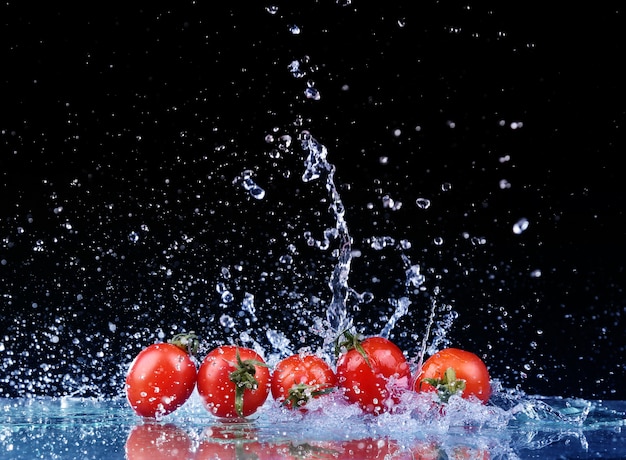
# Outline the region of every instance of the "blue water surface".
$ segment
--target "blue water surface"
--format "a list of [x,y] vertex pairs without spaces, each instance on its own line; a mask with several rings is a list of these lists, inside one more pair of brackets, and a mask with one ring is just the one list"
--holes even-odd
[[[382,459],[557,459],[626,458],[626,439],[622,432],[626,419],[626,401],[592,401],[531,397],[498,403],[501,407],[484,407],[469,415],[439,417],[421,413],[386,414],[368,419],[351,407],[329,400],[324,408],[313,408],[307,413],[289,412],[269,402],[252,418],[244,422],[220,421],[206,412],[195,395],[182,408],[158,421],[144,420],[134,414],[124,399],[42,398],[0,399],[0,459],[220,459],[224,458],[241,459],[337,459],[341,458]],[[469,413],[475,410],[466,404],[459,409]]]

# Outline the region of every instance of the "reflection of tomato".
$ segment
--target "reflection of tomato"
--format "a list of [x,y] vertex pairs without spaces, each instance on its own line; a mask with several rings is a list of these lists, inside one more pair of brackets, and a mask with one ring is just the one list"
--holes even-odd
[[449,453],[448,458],[452,460],[489,460],[491,457],[490,453],[488,450],[481,448],[475,448],[467,446],[456,446],[452,449],[451,456]]
[[390,341],[378,336],[367,338],[361,342],[350,334],[346,334],[348,341],[340,345],[348,347],[346,352],[340,355],[337,362],[336,369],[339,385],[345,389],[346,398],[353,403],[358,403],[365,412],[377,414],[390,410],[399,400],[396,393],[409,387],[410,371],[408,363],[400,348]]
[[401,447],[396,441],[384,438],[380,439],[362,439],[346,441],[317,441],[302,443],[294,443],[288,442],[274,443],[262,442],[247,436],[222,438],[219,434],[216,438],[211,432],[202,438],[198,446],[194,460],[237,460],[241,459],[296,460],[305,459],[328,460],[413,460],[411,452]]
[[465,398],[475,397],[484,403],[488,401],[491,395],[490,377],[486,365],[477,355],[464,350],[453,348],[447,348],[436,353],[425,361],[415,381],[415,391],[437,391],[442,401],[446,402],[451,395],[459,393]]
[[152,344],[140,352],[130,366],[126,379],[126,393],[129,404],[138,415],[145,417],[154,417],[169,414],[186,402],[192,393],[196,383],[196,366],[189,355],[188,342],[196,340],[195,335],[184,335],[177,336],[169,343]]
[[443,459],[456,460],[490,460],[490,454],[487,449],[470,447],[465,445],[459,445],[445,448],[437,443],[433,442],[419,441],[410,448],[411,459],[416,460],[439,460]]
[[438,444],[434,442],[418,441],[410,449],[411,454],[411,458],[417,460],[439,460],[445,458],[445,453],[442,452]]
[[251,459],[259,460],[262,459],[279,459],[284,457],[274,455],[275,449],[273,445],[266,443],[259,442],[257,438],[259,430],[252,425],[245,423],[227,423],[208,427],[203,432],[193,460],[228,460]]
[[169,460],[189,458],[190,456],[191,441],[184,431],[175,425],[171,424],[162,425],[157,423],[151,423],[136,426],[132,429],[125,444],[126,460]]
[[384,460],[399,460],[412,458],[408,452],[403,452],[401,447],[397,441],[385,438],[379,439],[368,438],[346,441],[342,442],[335,446],[339,453],[331,457],[334,459],[346,460],[350,459],[369,460],[377,459]]
[[246,417],[254,413],[266,400],[269,393],[270,377],[270,372],[262,357],[250,348],[226,345],[215,348],[207,355],[200,366],[197,383],[198,391],[207,410],[217,417],[226,418]]
[[332,390],[337,384],[337,378],[331,367],[321,358],[315,355],[294,354],[280,361],[274,369],[271,382],[271,391],[274,398],[289,408],[301,408],[312,398],[318,397]]
[[250,459],[269,458],[271,457],[262,457],[259,455],[264,447],[260,442],[255,440],[233,439],[221,440],[212,438],[208,438],[202,440],[197,447],[194,460],[229,460]]

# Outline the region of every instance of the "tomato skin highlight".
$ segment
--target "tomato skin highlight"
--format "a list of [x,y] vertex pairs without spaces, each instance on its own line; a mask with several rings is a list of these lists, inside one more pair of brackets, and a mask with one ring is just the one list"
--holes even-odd
[[392,342],[382,337],[375,336],[367,338],[360,343],[367,359],[355,348],[350,349],[339,356],[336,369],[339,384],[345,391],[345,398],[352,403],[358,403],[366,413],[379,414],[391,410],[399,401],[399,393],[409,388],[411,376],[409,365],[401,349]]
[[[274,399],[291,409],[304,407],[309,399],[318,397],[337,386],[337,377],[331,367],[319,356],[310,354],[294,354],[283,359],[274,368],[271,381],[271,392]],[[297,393],[298,386],[303,390],[298,397],[290,397],[290,391]]]
[[415,381],[414,386],[415,391],[428,391],[432,392],[437,391],[435,387],[429,383],[424,381],[424,379],[443,379],[447,369],[453,368],[456,375],[456,379],[465,381],[465,388],[462,392],[461,396],[466,399],[473,397],[478,398],[482,403],[487,403],[491,395],[490,376],[486,365],[478,356],[471,352],[456,348],[446,348],[434,354],[425,361]]
[[192,394],[196,383],[196,366],[188,353],[176,345],[169,343],[160,343],[148,346],[138,354],[129,368],[126,378],[125,385],[127,399],[130,405],[139,416],[152,418],[169,414],[184,404]]
[[[265,401],[269,393],[271,374],[262,357],[252,349],[230,345],[224,345],[213,349],[204,359],[198,371],[197,388],[206,409],[215,416],[222,418],[235,418],[246,417],[254,413]],[[254,388],[243,390],[243,403],[240,414],[236,406],[236,385],[231,379],[231,373],[238,369],[238,356],[243,363],[249,365],[253,370],[253,376],[257,383]]]

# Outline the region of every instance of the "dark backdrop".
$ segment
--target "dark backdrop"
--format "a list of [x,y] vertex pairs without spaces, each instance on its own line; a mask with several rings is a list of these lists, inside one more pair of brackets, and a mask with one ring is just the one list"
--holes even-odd
[[[226,2],[179,2],[170,8],[148,5],[58,7],[50,4],[31,9],[16,1],[1,6],[0,79],[0,394],[119,394],[124,367],[141,347],[182,330],[197,330],[206,349],[226,339],[261,345],[270,353],[301,346],[319,344],[313,330],[331,298],[327,280],[337,259],[331,252],[306,245],[305,231],[318,238],[334,223],[323,182],[302,183],[304,153],[296,142],[299,131],[308,130],[327,147],[356,251],[350,277],[351,288],[373,294],[374,301],[350,304],[356,326],[365,334],[379,333],[401,295],[413,300],[409,313],[400,319],[391,337],[415,357],[433,300],[442,319],[450,308],[459,315],[447,332],[448,343],[480,353],[503,385],[541,394],[624,399],[624,197],[621,162],[625,116],[623,97],[624,12],[600,5],[549,10],[532,2],[486,6],[482,3],[328,1],[290,2]],[[421,291],[406,288],[402,255],[420,266],[427,279]],[[258,201],[241,186],[244,173],[266,191]],[[529,228],[517,235],[512,226],[525,218]],[[381,237],[394,242],[381,249],[371,244]],[[308,87],[319,91],[319,100],[305,96]],[[430,199],[430,208],[419,208],[417,198]],[[298,61],[302,75],[294,73],[291,62]],[[292,135],[290,148],[278,138]],[[253,310],[241,307],[254,296]]]

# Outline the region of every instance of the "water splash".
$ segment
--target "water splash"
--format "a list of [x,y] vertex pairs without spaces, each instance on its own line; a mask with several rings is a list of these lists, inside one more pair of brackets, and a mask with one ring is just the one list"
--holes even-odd
[[305,171],[302,177],[303,182],[309,182],[324,177],[326,189],[329,193],[331,201],[330,209],[336,222],[333,236],[339,240],[338,260],[333,270],[329,283],[332,294],[332,299],[326,313],[326,317],[332,332],[339,333],[352,327],[352,320],[348,317],[347,302],[350,291],[348,281],[352,257],[352,241],[345,218],[345,209],[340,195],[334,183],[335,166],[327,161],[327,148],[317,141],[307,130],[301,133],[301,145],[304,151],[308,153],[305,163]]
[[413,302],[406,297],[402,297],[399,299],[391,299],[390,302],[395,308],[394,312],[381,331],[380,336],[388,338],[391,331],[396,324],[402,317],[408,313],[410,304]]
[[236,177],[233,181],[234,184],[240,184],[243,188],[249,192],[250,196],[258,200],[264,199],[266,191],[261,187],[252,179],[253,173],[251,170],[244,170],[241,175]]

